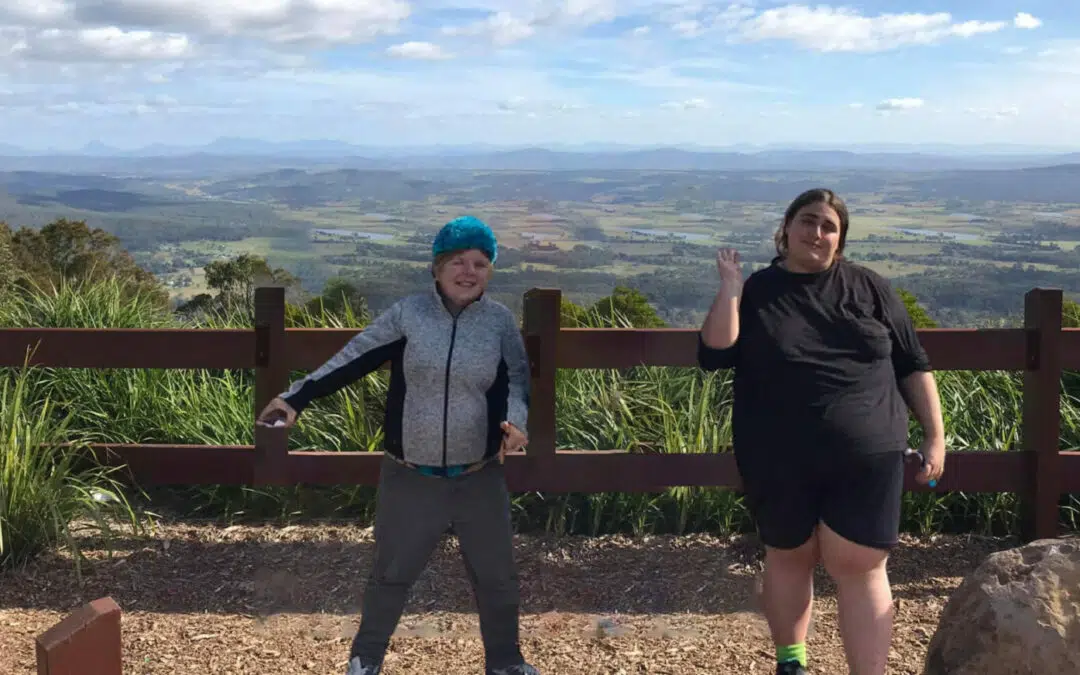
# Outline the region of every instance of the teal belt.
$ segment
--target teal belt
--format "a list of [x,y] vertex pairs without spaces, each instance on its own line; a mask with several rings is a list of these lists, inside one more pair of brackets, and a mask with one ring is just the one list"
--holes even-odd
[[417,466],[414,468],[424,475],[443,477],[455,477],[464,474],[469,469],[471,465],[451,465],[446,467],[428,466]]
[[403,461],[395,457],[394,459],[408,467],[413,469],[424,475],[439,477],[456,477],[464,474],[473,472],[485,466],[491,459],[483,460],[471,464],[451,465],[445,467],[416,465],[412,463]]

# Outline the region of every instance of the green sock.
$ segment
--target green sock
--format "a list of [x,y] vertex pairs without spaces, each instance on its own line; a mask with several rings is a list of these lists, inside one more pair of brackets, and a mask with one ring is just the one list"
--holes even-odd
[[805,642],[793,645],[785,646],[777,646],[776,651],[778,663],[784,663],[793,661],[797,661],[802,667],[806,668],[806,651]]

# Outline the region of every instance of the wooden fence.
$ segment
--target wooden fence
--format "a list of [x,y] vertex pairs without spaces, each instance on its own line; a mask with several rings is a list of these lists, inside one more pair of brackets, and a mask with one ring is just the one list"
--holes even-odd
[[[557,368],[621,368],[639,365],[696,367],[696,329],[560,329],[560,290],[534,289],[525,294],[523,332],[531,363],[530,442],[525,453],[507,457],[507,476],[512,490],[595,492],[606,491],[650,491],[672,486],[740,486],[738,473],[731,452],[669,454],[603,450],[556,449],[555,374]],[[1058,505],[1062,493],[1080,492],[1080,452],[1060,452],[1060,381],[1063,369],[1080,370],[1080,330],[1062,330],[1062,292],[1055,289],[1034,289],[1025,295],[1025,328],[1012,329],[926,329],[918,332],[936,370],[1023,370],[1022,450],[1016,451],[969,451],[948,453],[945,476],[934,489],[914,482],[915,466],[908,468],[906,490],[1020,493],[1024,506],[1024,535],[1027,539],[1054,536],[1058,530]],[[60,368],[255,369],[253,415],[287,386],[291,372],[317,368],[358,332],[354,329],[285,329],[284,289],[264,286],[256,290],[255,329],[0,329],[0,366],[17,367],[25,363],[28,349],[34,349],[31,364]],[[96,445],[98,461],[126,466],[141,484],[375,484],[382,452],[289,451],[287,430],[254,426],[254,446],[141,445]]]

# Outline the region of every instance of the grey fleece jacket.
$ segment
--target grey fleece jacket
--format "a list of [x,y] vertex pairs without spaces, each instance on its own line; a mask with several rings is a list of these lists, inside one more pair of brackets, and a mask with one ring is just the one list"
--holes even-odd
[[295,383],[281,397],[300,413],[313,399],[332,394],[390,361],[391,373],[384,425],[385,452],[416,465],[443,467],[473,463],[497,454],[503,437],[501,422],[508,421],[527,434],[529,363],[522,336],[512,312],[504,305],[483,295],[455,316],[446,308],[436,284],[430,291],[405,297],[375,319],[323,365]]

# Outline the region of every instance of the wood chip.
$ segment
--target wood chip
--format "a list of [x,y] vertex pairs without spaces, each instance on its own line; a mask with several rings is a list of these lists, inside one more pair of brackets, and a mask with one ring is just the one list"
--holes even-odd
[[[123,608],[125,672],[149,675],[164,672],[281,675],[308,672],[343,673],[372,553],[371,529],[347,524],[303,524],[286,528],[183,523],[163,525],[151,541],[123,542],[114,558],[88,544],[89,570],[81,588],[76,581],[68,556],[47,553],[24,571],[0,576],[0,672],[24,675],[35,673],[34,637],[60,620],[79,603],[109,595]],[[754,538],[695,534],[682,537],[518,537],[516,547],[522,598],[522,650],[541,673],[693,675],[773,672],[773,655],[766,622],[759,613],[756,592],[762,556]],[[436,552],[414,588],[401,623],[401,635],[392,638],[384,675],[432,671],[447,675],[473,675],[483,671],[483,653],[472,594],[455,541],[449,538]],[[950,592],[988,553],[1014,545],[1010,540],[948,535],[931,540],[905,537],[889,563],[898,618],[888,672],[913,675],[921,673],[926,648]],[[813,672],[847,672],[836,621],[835,586],[819,571],[813,630],[807,646]],[[155,546],[169,555],[148,553]]]

